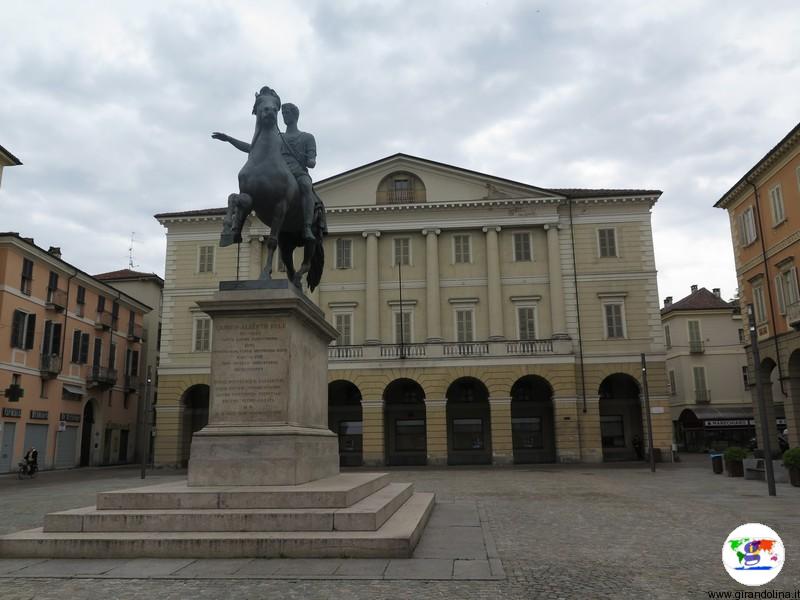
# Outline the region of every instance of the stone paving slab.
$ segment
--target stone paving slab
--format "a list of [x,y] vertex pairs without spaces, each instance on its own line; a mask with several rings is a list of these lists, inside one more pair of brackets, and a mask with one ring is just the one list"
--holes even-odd
[[428,580],[445,580],[453,578],[453,561],[444,559],[423,559],[414,558],[401,561],[390,561],[383,578],[388,579],[392,579],[415,580],[419,579]]
[[150,578],[170,575],[179,570],[192,563],[194,559],[153,559],[144,558],[121,561],[124,563],[103,574],[112,578]]

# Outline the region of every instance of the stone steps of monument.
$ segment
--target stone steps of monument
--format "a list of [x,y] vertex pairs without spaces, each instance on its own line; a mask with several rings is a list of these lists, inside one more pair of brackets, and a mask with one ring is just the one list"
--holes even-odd
[[381,489],[391,481],[387,473],[360,473],[344,473],[298,485],[276,486],[235,486],[191,487],[185,482],[168,483],[138,488],[97,493],[97,509],[102,510],[210,509],[324,508],[346,508]]
[[413,495],[413,483],[391,483],[347,508],[245,509],[198,509],[100,510],[93,506],[47,514],[44,523],[44,532],[175,532],[198,531],[224,532],[333,531],[375,531]]
[[353,558],[402,558],[411,556],[434,506],[434,494],[418,492],[414,494],[375,531],[230,532],[44,532],[42,528],[24,531],[0,537],[0,557],[83,558],[259,558],[293,557],[316,558],[348,557]]

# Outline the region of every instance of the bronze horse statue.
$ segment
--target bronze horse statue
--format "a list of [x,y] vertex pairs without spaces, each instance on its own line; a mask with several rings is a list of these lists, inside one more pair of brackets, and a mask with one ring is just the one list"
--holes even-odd
[[[277,115],[281,107],[281,101],[277,93],[269,87],[263,87],[256,95],[253,111],[256,117],[255,133],[250,145],[218,131],[212,134],[213,138],[228,142],[249,155],[238,175],[240,193],[230,195],[219,246],[242,242],[241,232],[244,222],[252,210],[271,230],[267,239],[268,256],[259,280],[271,280],[274,252],[278,247],[289,280],[300,289],[304,274],[311,292],[319,284],[324,266],[323,236],[324,224],[321,202],[317,203],[312,224],[313,240],[303,240],[304,218],[298,182],[281,154],[287,146],[278,127]],[[303,246],[305,250],[300,268],[295,271],[293,260],[293,249]]]

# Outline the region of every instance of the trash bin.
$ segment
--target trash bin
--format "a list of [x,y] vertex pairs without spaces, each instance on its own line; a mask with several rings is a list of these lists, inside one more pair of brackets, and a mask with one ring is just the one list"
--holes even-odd
[[712,463],[712,469],[715,474],[722,474],[724,469],[723,466],[723,453],[711,453],[710,455]]

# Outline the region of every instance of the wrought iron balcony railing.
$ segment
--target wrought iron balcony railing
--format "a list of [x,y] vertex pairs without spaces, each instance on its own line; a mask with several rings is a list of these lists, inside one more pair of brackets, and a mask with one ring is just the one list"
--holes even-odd
[[142,325],[134,323],[129,323],[127,335],[127,339],[132,342],[141,341],[143,338],[143,329]]
[[117,380],[117,371],[114,369],[97,365],[92,365],[88,378],[87,377],[89,387],[106,387],[113,386]]
[[61,311],[67,307],[67,291],[60,289],[54,288],[48,290],[47,294],[46,309]]
[[693,354],[697,354],[704,353],[704,345],[703,341],[699,340],[689,340],[689,351]]
[[113,322],[113,318],[112,313],[108,312],[98,312],[95,321],[95,329],[111,329]]
[[140,379],[138,375],[125,374],[125,390],[129,392],[137,392],[139,388],[140,384]]
[[695,390],[696,403],[701,404],[705,404],[710,403],[710,390],[704,389]]

